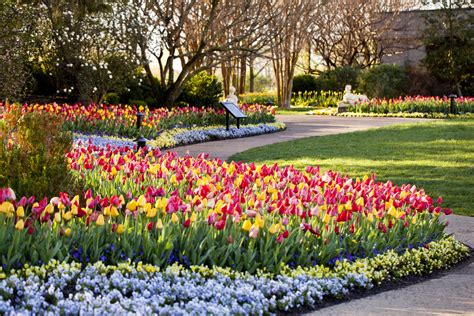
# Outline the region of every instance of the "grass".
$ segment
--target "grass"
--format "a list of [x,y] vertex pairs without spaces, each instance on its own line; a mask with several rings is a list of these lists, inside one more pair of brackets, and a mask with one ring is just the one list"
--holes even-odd
[[398,185],[409,183],[416,184],[418,188],[422,188],[434,198],[442,196],[444,200],[444,206],[452,208],[458,214],[474,216],[474,121],[447,120],[424,123],[407,124],[344,134],[309,138],[266,146],[249,150],[230,157],[229,160],[244,161],[270,165],[276,162],[280,165],[293,165],[302,170],[308,165],[319,165],[322,170],[332,169],[355,178],[374,173],[381,182],[389,180]]

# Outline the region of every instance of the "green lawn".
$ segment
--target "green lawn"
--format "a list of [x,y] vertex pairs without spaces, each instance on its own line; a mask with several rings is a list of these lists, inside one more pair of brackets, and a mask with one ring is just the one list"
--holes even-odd
[[390,180],[396,184],[411,183],[423,188],[434,198],[442,196],[445,201],[444,205],[453,209],[455,213],[474,216],[474,121],[455,121],[447,120],[413,124],[407,124],[366,131],[329,136],[314,137],[256,148],[230,157],[231,160],[270,164],[277,162],[281,165],[288,165],[292,164],[301,169],[309,165],[319,165],[323,170],[330,169],[355,177],[361,177],[366,174],[375,173],[380,181]]

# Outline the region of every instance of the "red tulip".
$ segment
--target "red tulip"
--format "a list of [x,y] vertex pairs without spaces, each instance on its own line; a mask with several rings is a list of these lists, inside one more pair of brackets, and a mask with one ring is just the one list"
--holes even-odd
[[216,222],[215,227],[219,230],[223,230],[225,228],[226,222],[225,220],[220,220]]
[[191,221],[189,218],[183,222],[183,226],[186,228],[188,228],[190,225]]
[[147,225],[146,227],[148,231],[151,231],[153,229],[154,225],[154,224],[151,220]]

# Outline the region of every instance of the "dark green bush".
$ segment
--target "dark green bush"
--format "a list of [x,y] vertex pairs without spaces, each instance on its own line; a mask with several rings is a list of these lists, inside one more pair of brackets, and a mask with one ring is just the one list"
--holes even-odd
[[104,97],[104,103],[108,104],[115,105],[120,103],[120,98],[118,94],[116,93],[107,93]]
[[310,75],[308,74],[295,76],[293,84],[293,93],[316,91],[334,91],[339,92],[343,91],[346,85],[352,85],[353,89],[356,89],[358,85],[358,77],[360,73],[360,68],[348,66],[345,66],[321,72],[319,76]]
[[60,191],[73,193],[77,191],[78,185],[69,172],[67,159],[65,155],[70,149],[73,142],[72,133],[67,131],[63,127],[63,123],[60,118],[51,114],[37,113],[31,113],[21,114],[19,108],[14,106],[0,122],[0,187],[10,187],[20,196],[54,196]]
[[361,73],[358,80],[359,84],[358,90],[366,94],[371,98],[375,97],[382,98],[395,98],[406,94],[408,82],[408,78],[405,70],[403,67],[395,65],[382,64],[367,69]]
[[305,92],[310,91],[318,91],[320,90],[320,86],[318,86],[316,76],[307,74],[303,74],[305,75],[298,75],[294,77],[293,84],[293,93]]
[[223,90],[222,85],[219,81],[216,76],[207,74],[209,73],[204,71],[199,73],[193,77],[187,82],[181,95],[178,101],[187,102],[190,106],[203,107],[217,106]]
[[319,75],[316,81],[316,86],[320,88],[315,91],[321,90],[328,91],[344,91],[345,85],[351,85],[353,89],[357,89],[358,85],[358,77],[361,71],[358,67],[345,66],[325,71]]

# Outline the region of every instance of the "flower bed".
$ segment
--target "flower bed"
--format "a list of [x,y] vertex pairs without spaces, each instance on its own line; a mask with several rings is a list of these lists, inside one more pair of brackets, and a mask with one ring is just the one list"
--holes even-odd
[[[186,128],[176,128],[162,132],[155,140],[146,143],[151,148],[157,147],[162,149],[166,149],[181,146],[217,140],[229,139],[246,137],[272,133],[284,130],[286,127],[284,123],[279,122],[275,123],[252,125],[246,125],[239,128],[231,127],[229,131],[222,127],[215,126]],[[107,136],[89,135],[76,133],[74,136],[75,143],[79,145],[86,144],[90,144],[102,147],[122,147],[135,148],[136,144],[134,139]]]
[[284,123],[279,122],[275,123],[271,123],[254,125],[246,125],[239,128],[231,127],[228,132],[225,127],[213,126],[206,127],[180,128],[165,131],[158,136],[151,144],[160,148],[170,148],[178,146],[186,145],[216,140],[239,138],[272,133],[284,130],[286,127]]
[[88,262],[102,261],[113,264],[121,260],[137,260],[165,267],[172,263],[218,265],[241,271],[255,272],[258,268],[276,272],[285,264],[293,267],[332,263],[345,258],[370,257],[390,249],[401,250],[442,238],[445,224],[438,219],[441,213],[449,214],[452,210],[441,207],[442,199],[434,201],[421,190],[409,185],[398,187],[389,182],[379,184],[373,177],[353,180],[333,172],[320,173],[318,168],[308,167],[304,173],[291,167],[266,166],[258,167],[252,164],[230,163],[203,158],[177,157],[172,152],[162,156],[159,150],[135,152],[124,148],[109,149],[90,146],[86,148],[76,148],[67,155],[73,173],[89,188],[83,197],[76,196],[71,199],[64,192],[49,200],[24,197],[18,200],[9,198],[12,194],[3,193],[0,208],[3,223],[0,233],[5,246],[0,249],[3,264],[9,268],[27,263],[46,262],[52,259]]
[[277,276],[263,272],[253,275],[215,267],[194,266],[189,268],[174,265],[161,272],[159,268],[151,265],[126,263],[110,266],[100,263],[84,265],[77,263],[68,264],[54,261],[40,267],[25,267],[7,275],[0,273],[0,313],[38,313],[51,312],[55,314],[101,314],[105,313],[180,314],[184,313],[213,314],[263,314],[316,308],[329,298],[338,299],[348,295],[351,291],[370,288],[386,280],[395,280],[408,275],[423,275],[431,272],[435,269],[444,269],[460,261],[469,254],[466,247],[450,237],[437,242],[433,242],[417,249],[408,250],[400,254],[388,252],[371,259],[359,259],[354,262],[340,261],[332,268],[321,266],[295,270],[287,269]]
[[[151,109],[142,107],[138,108],[134,106],[124,105],[113,106],[109,105],[89,105],[85,106],[78,104],[70,105],[66,104],[60,105],[54,104],[24,104],[21,108],[21,112],[42,112],[55,114],[65,121],[65,126],[71,131],[90,134],[121,136],[133,138],[138,135],[136,128],[136,114],[140,111],[145,114],[142,125],[142,132],[148,139],[154,139],[160,131],[180,127],[225,125],[225,109],[185,107],[169,109],[165,108]],[[244,104],[239,106],[247,115],[242,124],[249,124],[270,123],[275,121],[275,108],[262,105],[254,105]],[[11,111],[16,105],[0,105],[0,120],[2,117],[2,113]]]
[[127,313],[152,313],[175,314],[191,312],[225,314],[272,313],[317,307],[329,298],[340,299],[352,291],[369,288],[384,281],[428,273],[451,266],[468,255],[468,249],[444,234],[445,221],[440,219],[441,214],[450,215],[451,209],[442,206],[442,197],[434,200],[421,189],[411,185],[394,186],[391,182],[378,183],[374,176],[354,179],[329,171],[323,173],[316,167],[308,167],[303,172],[292,167],[266,166],[207,159],[205,155],[197,157],[179,157],[174,153],[162,154],[158,148],[135,150],[125,147],[101,143],[75,146],[66,156],[70,174],[83,185],[84,191],[76,195],[63,192],[54,197],[16,197],[12,189],[0,189],[0,313]]
[[[395,113],[428,113],[432,114],[441,113],[449,113],[450,109],[450,99],[446,97],[441,98],[439,97],[429,97],[418,96],[414,97],[402,97],[394,99],[373,99],[366,103],[362,103],[348,108],[348,112],[365,113],[378,113],[382,114]],[[474,98],[470,97],[461,97],[455,99],[456,105],[455,109],[457,113],[474,113]]]

